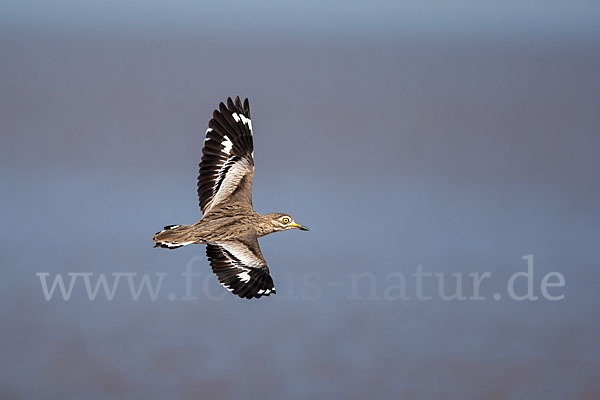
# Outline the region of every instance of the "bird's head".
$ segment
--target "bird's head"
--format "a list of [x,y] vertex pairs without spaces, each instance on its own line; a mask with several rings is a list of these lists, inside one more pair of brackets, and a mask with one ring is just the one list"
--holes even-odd
[[296,223],[293,218],[289,215],[284,213],[272,213],[266,215],[270,223],[273,227],[274,231],[281,231],[291,229],[297,229],[305,231],[309,231],[309,228],[305,226]]

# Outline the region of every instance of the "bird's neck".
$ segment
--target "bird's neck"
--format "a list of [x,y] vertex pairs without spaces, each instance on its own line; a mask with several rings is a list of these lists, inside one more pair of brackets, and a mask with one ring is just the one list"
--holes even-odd
[[276,231],[276,229],[271,222],[271,218],[268,214],[266,215],[259,215],[258,222],[256,228],[257,236],[260,237],[265,236]]

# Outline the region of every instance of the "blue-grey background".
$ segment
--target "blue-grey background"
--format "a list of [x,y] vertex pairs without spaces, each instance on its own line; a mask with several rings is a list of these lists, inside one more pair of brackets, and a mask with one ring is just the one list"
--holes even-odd
[[[0,177],[1,183],[0,278],[0,395],[1,399],[228,398],[392,398],[591,399],[600,397],[599,249],[600,43],[600,5],[591,1],[340,1],[276,2],[42,1],[2,1],[0,16]],[[237,94],[250,97],[253,116],[256,170],[253,201],[258,212],[285,211],[313,230],[286,232],[260,239],[276,285],[277,296],[246,302],[224,292],[210,273],[202,245],[171,251],[152,248],[151,235],[165,224],[194,223],[200,216],[194,187],[206,123],[218,102]],[[75,285],[71,299],[45,301],[37,272],[60,273],[168,273],[155,302],[144,293],[134,302],[123,279],[113,301],[88,299],[81,281]],[[418,302],[410,276],[420,264],[425,272],[463,273],[465,295],[472,295],[466,274],[492,272],[492,277],[481,286],[485,301],[441,301],[434,281],[424,287],[435,299]],[[522,256],[534,254],[534,292],[539,297],[541,277],[554,270],[564,275],[566,284],[550,293],[566,295],[564,300],[511,301],[505,293],[509,276],[527,268]],[[406,275],[408,300],[391,300],[384,294],[396,281],[388,278],[395,271]],[[188,263],[202,276],[193,280],[194,301],[186,301],[183,274]],[[353,286],[351,278],[356,273],[372,274]]]

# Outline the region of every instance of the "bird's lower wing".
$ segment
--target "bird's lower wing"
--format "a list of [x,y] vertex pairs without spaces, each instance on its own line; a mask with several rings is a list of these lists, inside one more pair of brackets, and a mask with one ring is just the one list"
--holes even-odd
[[248,299],[261,297],[276,293],[272,279],[269,273],[268,267],[261,253],[256,236],[248,238],[224,241],[216,244],[208,244],[206,248],[206,253],[213,271],[217,276],[220,284],[239,297]]
[[250,118],[249,104],[247,99],[242,103],[237,96],[235,101],[228,97],[227,104],[220,103],[219,108],[213,112],[213,117],[209,122],[209,127],[203,147],[198,179],[198,192],[200,208],[204,214],[218,204],[228,200],[242,202],[252,205],[252,183],[254,171],[252,125]]

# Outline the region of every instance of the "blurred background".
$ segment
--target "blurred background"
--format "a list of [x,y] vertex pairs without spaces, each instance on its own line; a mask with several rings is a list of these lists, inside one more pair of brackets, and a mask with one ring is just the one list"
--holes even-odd
[[[554,399],[600,397],[599,171],[600,121],[600,4],[592,1],[330,1],[278,2],[118,1],[2,1],[0,16],[0,177],[1,259],[0,300],[0,399],[257,398],[361,398]],[[207,123],[217,103],[237,94],[250,99],[255,137],[254,206],[258,212],[287,211],[312,231],[280,233],[260,240],[279,294],[249,302],[225,293],[211,273],[201,245],[170,251],[152,248],[151,236],[166,224],[191,224],[200,218],[196,193],[197,166]],[[155,301],[145,291],[134,301],[123,277],[111,302],[102,292],[91,302],[80,279],[67,302],[57,293],[47,302],[37,273],[48,273],[49,286],[56,275],[74,272],[100,274],[133,273],[165,276]],[[418,301],[411,276],[420,264],[425,272],[446,273],[446,293],[456,292],[451,273],[462,273],[464,295],[473,296],[468,273],[492,273],[481,287],[482,301],[444,301],[436,295],[438,282],[432,278],[423,286],[431,301]],[[513,301],[505,294],[509,277],[528,268],[523,256],[534,254],[534,301]],[[541,297],[540,280],[552,270],[565,276],[565,285],[549,292],[566,298],[552,302]],[[407,300],[390,297],[394,272],[405,275]],[[186,266],[193,268],[193,300],[184,300]],[[516,292],[527,291],[522,279]]]

